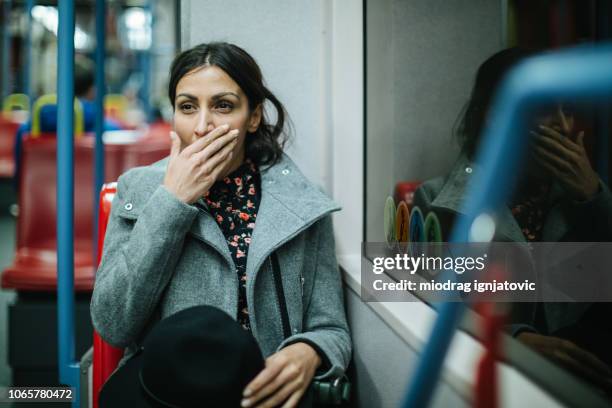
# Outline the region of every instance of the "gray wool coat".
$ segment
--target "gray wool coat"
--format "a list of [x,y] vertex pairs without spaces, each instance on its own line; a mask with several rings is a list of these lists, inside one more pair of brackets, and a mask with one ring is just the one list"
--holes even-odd
[[[94,327],[105,341],[115,346],[128,348],[120,365],[133,354],[144,336],[156,321],[191,306],[210,305],[220,308],[236,319],[238,307],[238,277],[225,237],[201,199],[198,205],[189,205],[182,202],[162,186],[168,158],[155,164],[130,170],[119,178],[105,239],[103,257],[97,273],[91,305],[91,314]],[[265,357],[294,342],[303,341],[313,345],[322,356],[323,363],[315,378],[319,379],[341,375],[350,361],[351,343],[344,309],[342,285],[336,259],[331,214],[340,208],[307,180],[286,155],[278,164],[261,170],[261,201],[247,259],[247,298],[252,332]],[[278,256],[292,335],[284,340],[278,298],[276,294],[270,256],[275,250]]]

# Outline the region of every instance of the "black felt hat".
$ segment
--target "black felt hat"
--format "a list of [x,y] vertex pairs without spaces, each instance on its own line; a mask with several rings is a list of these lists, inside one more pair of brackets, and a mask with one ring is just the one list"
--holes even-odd
[[99,401],[101,408],[134,407],[239,407],[244,388],[264,367],[264,361],[255,339],[227,314],[212,306],[198,306],[183,310],[158,322],[146,337],[140,352],[112,375],[101,390]]

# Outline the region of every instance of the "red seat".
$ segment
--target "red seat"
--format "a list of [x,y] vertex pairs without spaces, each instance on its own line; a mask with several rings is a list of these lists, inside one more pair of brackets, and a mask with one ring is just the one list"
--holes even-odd
[[20,124],[19,122],[6,118],[0,113],[0,178],[9,178],[13,177],[15,164],[14,161],[14,152],[15,136]]
[[170,132],[172,128],[171,124],[163,121],[158,121],[150,124],[144,137],[146,138],[165,141],[168,141],[170,136]]
[[[22,168],[19,193],[20,212],[17,228],[17,250],[14,263],[5,270],[2,277],[2,286],[7,288],[36,291],[52,291],[56,289],[57,270],[56,239],[56,215],[57,211],[56,194],[56,161],[57,145],[55,137],[43,137],[38,138],[26,137],[23,143],[22,160]],[[94,272],[92,255],[93,251],[93,178],[91,154],[83,150],[77,141],[75,148],[75,196],[74,241],[75,291],[91,291],[93,287]]]
[[[93,364],[92,368],[93,374],[93,384],[92,388],[93,404],[93,408],[98,408],[98,398],[101,387],[116,367],[123,354],[123,350],[118,348],[112,347],[101,338],[98,333],[94,331],[93,350]],[[99,265],[103,251],[103,243],[113,198],[116,193],[116,183],[110,183],[103,186],[100,196],[98,232],[98,255],[97,264]]]
[[[123,350],[112,346],[107,343],[94,330],[93,351],[93,382],[92,386],[93,408],[98,408],[98,398],[100,390],[107,379],[117,366],[119,361],[123,355]],[[144,165],[159,160],[160,152],[167,154],[169,149],[169,137],[163,138],[158,134],[151,137],[146,137],[137,143],[132,145],[119,145],[125,148],[124,163],[133,166]],[[98,256],[97,263],[99,264],[103,250],[103,243],[111,207],[112,200],[116,192],[116,183],[111,183],[104,186],[101,193],[100,198],[98,233]],[[161,127],[156,128],[159,131]]]
[[[13,264],[3,271],[1,283],[2,287],[6,288],[29,291],[55,291],[57,278],[56,235],[56,140],[53,134],[37,138],[27,137],[23,141],[22,166],[19,196],[20,214],[17,227],[17,250]],[[94,181],[93,168],[95,139],[91,137],[81,137],[75,141],[74,163],[75,185],[74,230],[74,285],[76,291],[84,292],[92,291],[94,282],[93,237],[93,209]],[[121,173],[134,166],[149,164],[168,155],[168,142],[161,143],[139,142],[127,145],[105,145],[105,181],[116,180]]]

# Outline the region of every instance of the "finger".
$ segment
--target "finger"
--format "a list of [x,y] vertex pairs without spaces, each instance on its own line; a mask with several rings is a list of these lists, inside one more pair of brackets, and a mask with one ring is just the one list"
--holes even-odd
[[550,164],[544,159],[543,159],[536,155],[535,157],[538,164],[546,170],[551,175],[556,178],[560,180],[565,180],[565,177],[557,168]]
[[226,176],[229,172],[228,170],[231,163],[231,161],[233,157],[233,155],[229,155],[225,160],[220,163],[212,170],[211,177],[215,180],[219,180]]
[[229,131],[229,124],[224,124],[214,129],[204,136],[198,139],[193,143],[184,149],[184,154],[189,157],[198,152],[202,150],[211,143],[217,138],[225,134]]
[[601,374],[608,377],[612,375],[612,371],[609,367],[593,354],[579,347],[573,343],[569,342],[565,342],[564,349],[568,354],[584,364],[590,367]]
[[584,131],[580,131],[576,139],[577,144],[583,148],[584,148]]
[[197,177],[205,176],[210,174],[214,172],[216,168],[220,166],[222,167],[230,160],[233,155],[233,152],[236,146],[237,141],[232,141],[226,145],[219,151],[211,157],[206,160],[200,168]]
[[585,367],[572,357],[564,351],[560,349],[555,349],[551,351],[553,352],[546,353],[551,359],[574,372],[591,377],[593,376],[593,373],[589,372],[586,367]]
[[551,165],[558,171],[563,175],[571,172],[572,168],[570,164],[556,155],[538,145],[533,145],[533,150],[537,157],[543,160],[547,163]]
[[595,372],[587,366],[578,361],[563,351],[559,350],[555,350],[552,356],[553,360],[560,364],[574,373],[583,377],[596,384],[601,382],[601,375]]
[[305,391],[305,390],[300,389],[292,394],[290,397],[281,408],[292,408],[297,406],[299,402]]
[[288,365],[270,382],[260,389],[259,391],[248,398],[249,405],[253,405],[263,399],[271,395],[277,391],[283,386],[293,381],[297,377],[299,373],[292,365]]
[[181,146],[181,142],[177,134],[173,131],[171,131],[170,134],[171,141],[170,160],[174,159],[175,158],[179,155]]
[[571,130],[567,119],[563,111],[562,105],[560,103],[557,108],[558,115],[561,123],[563,131],[567,134],[569,134]]
[[568,149],[577,153],[579,152],[578,146],[568,137],[564,135],[549,127],[543,125],[539,125],[539,128],[543,134],[548,136],[556,140],[561,144]]
[[559,142],[557,139],[531,131],[530,132],[534,137],[533,142],[551,152],[555,153],[559,156],[563,157],[570,161],[576,162],[579,157],[575,151],[569,149]]
[[236,141],[239,134],[239,131],[236,129],[227,133],[222,136],[217,138],[202,150],[192,155],[192,157],[197,163],[201,164],[206,163],[207,160],[218,152],[228,144]]
[[283,366],[284,365],[278,364],[270,364],[260,372],[245,388],[243,395],[246,399],[247,398],[256,393],[264,386],[270,382],[274,378],[279,374]]
[[287,399],[293,393],[299,390],[302,386],[302,382],[299,378],[297,379],[285,384],[284,386],[269,398],[262,403],[256,406],[256,408],[272,408],[277,406]]

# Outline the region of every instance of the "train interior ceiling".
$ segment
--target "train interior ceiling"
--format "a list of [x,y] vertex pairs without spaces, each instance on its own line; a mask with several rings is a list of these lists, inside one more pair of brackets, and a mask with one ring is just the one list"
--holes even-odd
[[[74,357],[86,370],[79,389],[80,406],[98,406],[94,396],[123,352],[102,345],[116,360],[103,370],[95,367],[92,344],[101,340],[91,327],[90,304],[108,213],[118,177],[131,168],[151,164],[168,156],[174,109],[168,101],[169,68],[176,54],[203,42],[228,41],[244,47],[260,64],[268,87],[282,99],[291,122],[291,139],[285,150],[304,174],[343,207],[334,219],[337,258],[343,280],[346,309],[354,350],[348,373],[352,392],[344,407],[406,407],[410,388],[440,311],[438,303],[422,293],[410,292],[401,302],[364,300],[362,265],[372,265],[374,257],[361,244],[448,241],[467,190],[452,189],[470,177],[485,125],[496,128],[484,118],[493,105],[493,95],[506,73],[520,63],[578,49],[598,50],[610,46],[612,7],[607,0],[459,0],[342,0],[241,2],[237,0],[75,0],[72,4],[74,19]],[[58,163],[58,91],[61,18],[57,0],[0,0],[0,93],[2,100],[0,125],[0,386],[58,386]],[[519,302],[493,308],[504,317],[495,326],[499,336],[486,337],[495,321],[488,308],[466,307],[435,382],[431,406],[483,406],[482,387],[494,389],[495,406],[612,406],[612,326],[608,322],[611,302],[600,299],[594,302],[579,301],[579,310],[541,301],[532,309]],[[549,99],[526,114],[527,119],[512,130],[536,135],[525,158],[513,164],[517,187],[508,199],[509,235],[520,241],[612,242],[612,217],[610,119],[612,113],[609,99],[591,97]],[[495,377],[484,379],[481,372],[485,354],[498,348]],[[411,228],[420,221],[423,232],[401,229],[399,217],[409,217]],[[561,352],[550,349],[553,339],[565,339],[572,348]],[[511,55],[512,62],[486,63],[494,55]],[[104,50],[98,48],[100,20],[103,26]],[[429,220],[435,218],[438,230],[429,234]],[[401,278],[389,273],[385,279],[398,282]],[[99,98],[97,84],[103,84],[103,100]],[[98,6],[102,5],[105,17],[100,19]],[[568,166],[581,171],[562,172]]]

